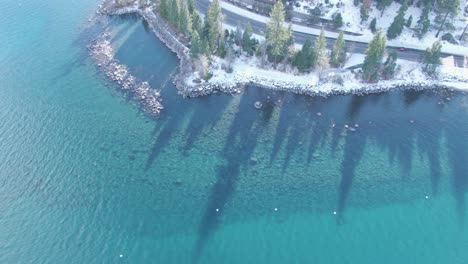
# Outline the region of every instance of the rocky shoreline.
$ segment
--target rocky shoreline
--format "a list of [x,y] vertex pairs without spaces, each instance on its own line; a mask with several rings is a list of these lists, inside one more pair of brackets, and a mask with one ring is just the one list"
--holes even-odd
[[90,53],[92,57],[96,62],[99,67],[109,79],[120,85],[121,89],[139,103],[146,112],[152,115],[158,115],[164,107],[161,102],[162,100],[159,91],[150,87],[149,82],[140,81],[134,76],[130,74],[128,68],[124,65],[120,64],[114,57],[114,51],[109,39],[110,35],[107,33],[102,33],[89,47]]
[[222,78],[218,81],[209,80],[207,81],[198,79],[198,82],[191,80],[194,70],[194,66],[190,58],[188,44],[181,35],[174,30],[165,20],[161,18],[157,12],[154,12],[152,6],[140,6],[136,3],[129,6],[119,7],[114,4],[114,0],[106,0],[100,7],[98,13],[108,15],[120,15],[134,13],[138,14],[146,21],[153,32],[168,48],[176,54],[180,62],[179,71],[173,81],[177,89],[179,94],[185,97],[195,97],[210,94],[217,91],[234,94],[240,93],[243,88],[250,85],[267,89],[280,90],[300,94],[314,96],[327,96],[339,94],[347,94],[351,93],[360,95],[395,90],[405,90],[410,89],[417,90],[438,88],[442,87],[451,88],[442,82],[434,81],[419,82],[402,80],[386,81],[374,84],[368,84],[360,83],[357,87],[347,88],[344,86],[330,82],[322,82],[317,84],[303,85],[287,80],[279,82],[260,76],[251,76],[248,78],[242,78],[242,76],[237,76],[229,80]]

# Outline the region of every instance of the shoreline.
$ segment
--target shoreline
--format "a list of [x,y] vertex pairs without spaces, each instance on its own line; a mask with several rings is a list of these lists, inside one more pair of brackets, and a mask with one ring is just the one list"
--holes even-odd
[[[330,80],[317,82],[312,84],[303,84],[293,79],[306,76],[302,75],[295,76],[291,73],[272,71],[272,73],[287,74],[289,80],[269,78],[260,76],[221,72],[219,65],[210,67],[209,72],[213,73],[213,77],[206,81],[194,76],[193,64],[189,55],[189,49],[184,42],[165,20],[161,18],[157,12],[153,12],[153,7],[140,7],[137,3],[131,6],[117,7],[110,0],[106,0],[104,5],[100,5],[99,14],[110,15],[137,14],[145,20],[153,32],[179,59],[179,70],[173,81],[180,95],[187,97],[196,97],[206,95],[220,91],[226,93],[237,94],[247,86],[254,86],[267,89],[278,90],[312,96],[328,96],[342,94],[353,94],[362,95],[397,90],[419,90],[441,88],[463,90],[463,84],[467,82],[466,78],[446,77],[441,80],[430,80],[421,77],[419,81],[412,76],[403,76],[403,79],[383,80],[377,83],[363,83],[355,77],[353,71],[346,71],[344,85],[337,84]],[[408,74],[412,73],[414,69],[404,73]]]

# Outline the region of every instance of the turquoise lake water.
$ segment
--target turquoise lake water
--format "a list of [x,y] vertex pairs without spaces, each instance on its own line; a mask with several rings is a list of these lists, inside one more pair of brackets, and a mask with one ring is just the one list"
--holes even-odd
[[[249,87],[244,93],[235,96],[218,94],[194,99],[184,99],[178,95],[170,80],[177,70],[177,59],[136,17],[114,18],[105,27],[111,30],[118,59],[129,66],[135,75],[161,89],[166,109],[158,119],[149,118],[102,76],[87,55],[86,46],[104,25],[89,26],[88,20],[98,3],[90,0],[74,1],[47,0],[43,1],[2,0],[0,7],[0,263],[340,263],[468,263],[467,189],[468,184],[468,97],[466,93],[446,91],[394,92],[363,96],[307,97]],[[252,106],[257,99],[265,103],[260,111]],[[344,127],[357,125],[355,133]]]

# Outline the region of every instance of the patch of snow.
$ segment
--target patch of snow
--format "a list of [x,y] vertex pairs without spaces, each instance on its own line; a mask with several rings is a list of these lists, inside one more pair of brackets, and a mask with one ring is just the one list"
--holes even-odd
[[[383,14],[372,5],[369,20],[360,25],[360,17],[359,8],[355,7],[352,0],[341,0],[342,6],[334,11],[342,13],[345,26],[342,28],[346,30],[365,33],[361,36],[344,35],[345,40],[361,42],[370,42],[373,36],[369,28],[369,24],[373,17],[377,17],[377,28],[382,28],[385,32],[392,22],[401,4],[393,2],[390,6],[386,8]],[[428,32],[423,39],[419,39],[413,34],[412,30],[405,27],[402,34],[399,38],[392,40],[386,42],[389,46],[410,48],[414,49],[423,50],[431,46],[436,39],[434,30]],[[270,20],[268,17],[257,14],[226,2],[221,1],[221,7],[226,10],[249,18],[259,22],[266,23]],[[464,56],[468,56],[468,47],[448,43],[444,41],[442,49],[443,52]],[[320,29],[312,28],[295,24],[292,27],[293,31],[307,34],[316,35],[320,35]],[[410,7],[406,13],[406,18],[413,14],[413,26],[419,18],[420,12],[419,8]],[[465,22],[461,22],[461,14],[452,21],[457,29],[457,31],[462,30]],[[335,32],[325,31],[325,36],[329,38],[337,38],[339,34]],[[339,2],[336,0],[330,0],[330,3]]]

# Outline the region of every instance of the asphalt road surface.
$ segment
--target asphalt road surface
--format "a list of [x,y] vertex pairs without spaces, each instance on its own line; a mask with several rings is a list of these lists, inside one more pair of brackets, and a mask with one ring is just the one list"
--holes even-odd
[[[262,35],[266,28],[265,24],[250,18],[242,16],[224,9],[222,9],[224,16],[224,21],[225,23],[234,27],[239,26],[244,29],[249,22],[254,33]],[[396,50],[399,59],[403,59],[411,61],[420,61],[423,53],[423,51],[414,49],[406,48],[403,50],[399,47],[387,46],[387,51]],[[369,43],[352,41],[346,40],[348,52],[364,54]],[[316,35],[293,31],[295,43],[303,44],[307,38],[310,38],[312,42],[315,41]],[[211,1],[207,0],[197,0],[196,3],[197,8],[201,13],[205,14]],[[459,67],[463,67],[464,63],[464,56],[454,55],[455,61],[455,66]],[[327,38],[327,47],[331,48],[335,42],[335,38]],[[452,54],[443,53],[442,56],[451,56]]]

